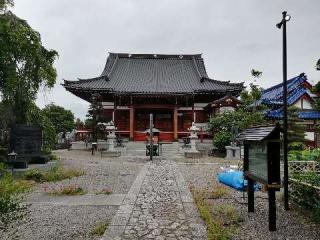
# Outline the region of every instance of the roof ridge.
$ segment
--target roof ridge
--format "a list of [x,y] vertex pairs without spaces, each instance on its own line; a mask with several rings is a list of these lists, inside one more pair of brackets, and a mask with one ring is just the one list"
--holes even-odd
[[144,53],[115,53],[109,52],[109,56],[113,54],[118,56],[120,58],[125,58],[144,59],[179,59],[183,60],[186,59],[191,59],[194,57],[198,59],[202,59],[202,54],[166,54],[154,53],[150,54]]
[[[282,82],[278,84],[270,87],[264,90],[263,93],[266,93],[275,89],[279,87],[282,87],[283,86],[283,82]],[[287,83],[291,83],[292,82],[298,78],[303,77],[305,77],[306,82],[307,80],[305,73],[300,73],[299,75],[287,80]]]

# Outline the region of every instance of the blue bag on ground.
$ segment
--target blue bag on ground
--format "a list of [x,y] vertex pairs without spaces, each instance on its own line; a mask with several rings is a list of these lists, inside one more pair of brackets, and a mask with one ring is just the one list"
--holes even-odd
[[[246,190],[247,184],[247,180],[244,180],[243,177],[243,173],[242,171],[228,170],[229,171],[225,171],[218,174],[218,181],[237,190],[243,191]],[[254,187],[256,189],[254,190],[259,190],[259,185],[256,183]]]

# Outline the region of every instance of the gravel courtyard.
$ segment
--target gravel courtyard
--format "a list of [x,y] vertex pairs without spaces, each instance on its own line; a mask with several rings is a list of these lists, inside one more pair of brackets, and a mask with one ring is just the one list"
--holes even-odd
[[[254,239],[273,240],[278,239],[299,240],[304,239],[313,240],[320,239],[320,226],[312,223],[293,210],[288,212],[283,210],[283,206],[280,203],[281,194],[277,195],[278,202],[277,209],[277,232],[268,232],[268,204],[267,193],[256,192],[255,197],[255,213],[247,213],[246,196],[247,195],[227,187],[229,194],[221,199],[210,199],[209,202],[214,206],[221,205],[219,204],[234,206],[241,219],[239,227],[232,238],[236,240],[241,239]],[[220,170],[220,166],[226,166],[230,164],[237,164],[237,162],[228,161],[221,159],[217,159],[213,162],[211,158],[206,161],[203,159],[198,163],[194,164],[179,162],[179,167],[181,172],[189,186],[200,188],[214,189],[218,186],[222,186],[217,180],[217,174]]]
[[[101,158],[99,154],[92,156],[90,152],[78,151],[66,151],[62,150],[56,152],[64,165],[81,169],[85,174],[81,176],[53,183],[44,183],[36,185],[27,199],[27,203],[30,204],[30,213],[28,219],[22,224],[15,227],[12,231],[7,234],[2,234],[1,239],[41,240],[46,239],[98,239],[100,238],[89,233],[95,225],[100,222],[110,222],[117,210],[126,193],[127,193],[145,161],[140,158],[117,158],[113,159]],[[82,187],[88,193],[80,196],[56,196],[45,193],[43,189],[55,186],[71,185],[69,184],[75,184]],[[102,194],[97,195],[96,192],[107,187],[112,189],[112,194],[108,195]]]
[[[36,185],[26,201],[30,204],[30,213],[26,221],[15,227],[8,233],[1,235],[0,239],[40,240],[45,239],[81,239],[135,239],[207,239],[205,235],[205,227],[193,202],[189,187],[195,187],[199,189],[215,189],[222,185],[217,181],[216,176],[223,166],[236,165],[237,161],[231,161],[220,158],[207,157],[199,159],[185,159],[173,151],[171,145],[171,151],[165,151],[165,156],[156,159],[152,162],[148,162],[142,154],[131,153],[119,158],[103,158],[98,154],[92,156],[90,152],[78,151],[56,151],[57,155],[65,166],[74,167],[84,170],[85,174],[81,176],[53,183],[44,183]],[[231,239],[262,239],[266,240],[283,239],[319,239],[320,233],[319,226],[309,222],[295,211],[285,212],[278,203],[278,211],[277,232],[269,233],[268,228],[267,194],[259,192],[256,196],[255,213],[247,214],[246,200],[241,193],[227,187],[228,193],[225,197],[207,200],[213,206],[228,205],[234,207],[240,218],[239,224]],[[56,196],[45,193],[44,189],[54,186],[60,186],[74,184],[81,186],[86,191],[86,195],[72,196]],[[103,237],[90,234],[93,228],[99,222],[108,222],[109,226]],[[112,194],[95,194],[100,190],[107,187],[112,189]],[[279,193],[277,199],[281,197]]]

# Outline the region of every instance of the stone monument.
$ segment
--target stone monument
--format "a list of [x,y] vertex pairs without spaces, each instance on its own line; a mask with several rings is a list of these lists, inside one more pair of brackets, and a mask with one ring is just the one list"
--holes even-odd
[[120,150],[115,148],[116,139],[116,135],[115,132],[117,129],[114,125],[113,121],[111,121],[105,124],[104,125],[107,132],[107,145],[108,147],[106,151],[101,151],[101,156],[115,157],[119,157],[121,155],[121,151]]
[[196,149],[196,143],[198,139],[198,135],[196,134],[201,130],[196,126],[195,122],[193,122],[191,127],[187,130],[190,132],[190,149],[185,151],[185,157],[190,158],[194,158],[201,157],[201,153]]

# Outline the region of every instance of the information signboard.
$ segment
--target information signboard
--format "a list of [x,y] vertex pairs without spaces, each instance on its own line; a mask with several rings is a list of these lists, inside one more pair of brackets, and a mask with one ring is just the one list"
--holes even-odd
[[267,145],[262,143],[258,144],[250,144],[249,147],[249,155],[248,157],[249,161],[248,170],[253,176],[262,180],[266,182],[268,182],[268,164],[267,149]]

